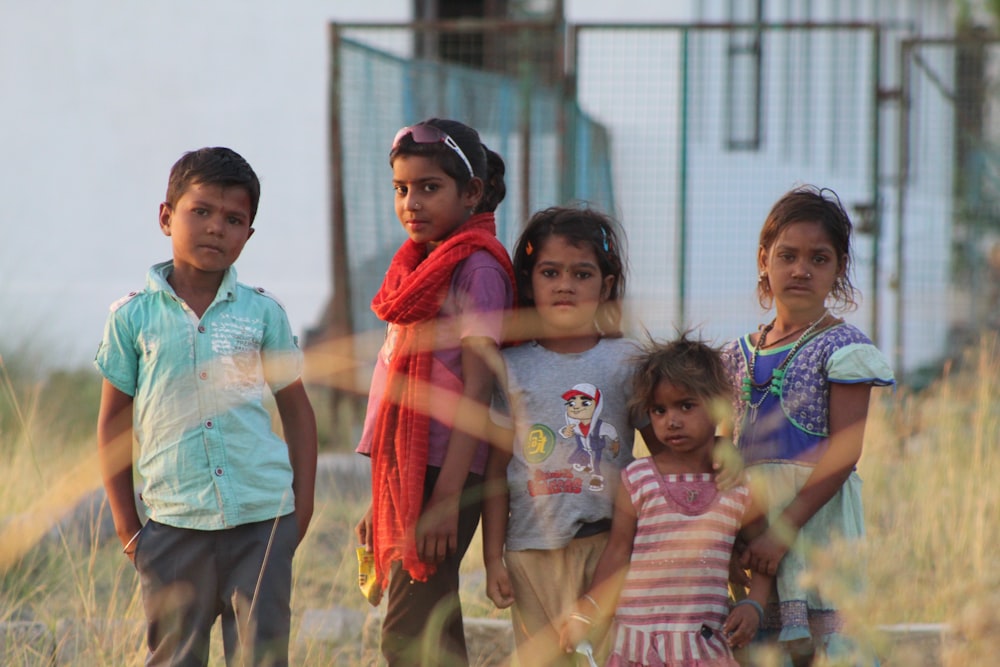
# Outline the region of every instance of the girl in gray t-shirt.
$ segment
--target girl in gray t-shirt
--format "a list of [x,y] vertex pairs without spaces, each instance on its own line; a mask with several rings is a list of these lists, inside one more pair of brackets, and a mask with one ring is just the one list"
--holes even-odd
[[[574,665],[559,646],[558,627],[588,586],[609,534],[614,498],[621,471],[632,459],[634,433],[637,427],[644,438],[654,438],[646,416],[636,419],[627,406],[637,345],[621,336],[622,299],[625,292],[625,263],[618,223],[604,214],[589,208],[553,207],[533,215],[516,246],[513,259],[519,302],[517,339],[527,342],[502,350],[505,367],[490,413],[497,432],[487,468],[487,491],[483,512],[483,543],[488,595],[499,608],[511,606],[519,662],[523,665]],[[607,654],[607,641],[596,641],[595,656],[601,661]]]

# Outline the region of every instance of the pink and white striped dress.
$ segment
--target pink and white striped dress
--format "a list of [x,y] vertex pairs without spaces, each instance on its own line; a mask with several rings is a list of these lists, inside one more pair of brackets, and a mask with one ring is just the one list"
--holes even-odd
[[712,474],[661,475],[650,457],[635,460],[622,473],[622,479],[638,515],[637,529],[629,569],[615,614],[615,634],[612,653],[607,663],[608,667],[739,667],[722,634],[722,626],[729,613],[728,590],[728,568],[734,541],[749,503],[749,490],[743,486],[724,492],[717,491]]

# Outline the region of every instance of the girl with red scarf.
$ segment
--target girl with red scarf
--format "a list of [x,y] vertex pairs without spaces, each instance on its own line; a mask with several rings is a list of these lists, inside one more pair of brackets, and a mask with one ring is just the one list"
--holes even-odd
[[454,120],[430,119],[398,131],[390,151],[396,214],[409,237],[395,254],[371,308],[389,326],[376,363],[359,453],[372,457],[372,504],[355,529],[360,542],[375,554],[376,576],[389,595],[382,631],[382,652],[391,667],[415,665],[464,665],[468,663],[458,592],[458,568],[478,525],[482,482],[487,457],[486,426],[504,314],[514,301],[513,272],[508,254],[497,238],[493,211],[505,195],[504,164],[499,155],[484,146],[475,130]]

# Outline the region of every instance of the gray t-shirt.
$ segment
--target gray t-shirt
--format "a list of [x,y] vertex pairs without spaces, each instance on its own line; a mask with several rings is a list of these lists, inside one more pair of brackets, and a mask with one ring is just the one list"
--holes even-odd
[[639,352],[635,342],[624,339],[602,339],[596,346],[582,353],[566,354],[553,352],[534,342],[503,350],[506,367],[506,389],[495,392],[490,416],[497,425],[514,429],[514,451],[507,472],[510,495],[510,515],[506,540],[508,551],[565,548],[583,524],[610,519],[621,470],[633,459],[634,430],[649,423],[645,414],[638,423],[626,410],[635,358]]

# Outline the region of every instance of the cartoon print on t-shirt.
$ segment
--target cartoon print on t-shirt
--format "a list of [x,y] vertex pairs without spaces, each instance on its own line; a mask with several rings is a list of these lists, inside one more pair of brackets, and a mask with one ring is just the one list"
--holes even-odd
[[605,449],[610,446],[612,455],[617,456],[620,449],[620,441],[616,428],[611,424],[599,419],[603,408],[601,392],[594,384],[580,383],[561,395],[566,407],[566,425],[559,431],[563,438],[575,438],[575,449],[569,458],[574,470],[590,475],[588,489],[599,492],[605,488],[605,480],[600,467]]

